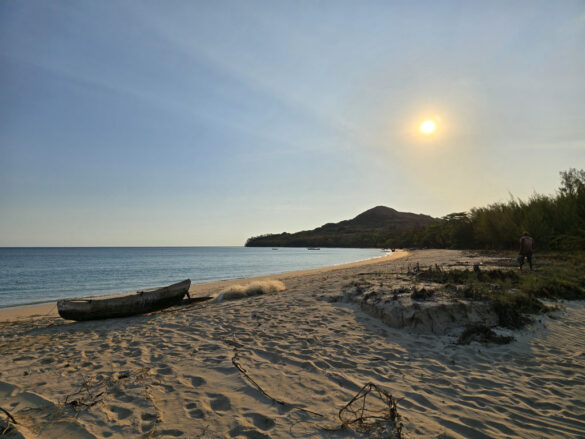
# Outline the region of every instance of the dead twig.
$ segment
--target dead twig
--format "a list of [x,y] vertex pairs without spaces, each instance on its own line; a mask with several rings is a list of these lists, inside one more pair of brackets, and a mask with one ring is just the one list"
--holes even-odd
[[[101,398],[108,389],[107,383],[100,381],[96,383],[92,383],[93,379],[94,378],[82,376],[82,383],[78,391],[66,396],[63,405],[76,410],[78,416],[80,411],[85,408],[90,408],[101,402]],[[98,393],[94,394],[95,391],[105,387],[105,389]],[[79,398],[70,400],[70,398],[80,394]],[[84,395],[86,392],[87,396]]]
[[[103,401],[103,398],[112,386],[122,380],[134,379],[134,383],[144,380],[149,368],[142,368],[135,372],[129,371],[119,372],[116,377],[96,379],[96,377],[91,377],[81,376],[82,382],[78,390],[75,392],[66,396],[62,405],[76,410],[78,416],[81,409],[87,409],[92,407]],[[76,397],[75,400],[71,398]]]
[[241,372],[244,377],[258,389],[263,395],[274,402],[283,406],[307,413],[308,414],[316,416],[323,418],[324,416],[322,414],[300,407],[299,405],[290,403],[280,399],[278,399],[270,395],[249,375],[244,367],[240,363],[238,360],[239,354],[236,349],[234,355],[232,358],[232,362],[235,367]]
[[66,397],[65,405],[69,406],[70,407],[79,409],[83,407],[84,408],[89,408],[94,406],[100,402],[102,401],[98,399],[98,398],[104,394],[104,392],[100,392],[100,393],[94,396],[93,395],[94,400],[89,402],[86,402],[80,399],[73,400],[68,402]]
[[339,418],[341,422],[340,430],[347,427],[362,432],[370,432],[374,430],[388,430],[390,427],[389,437],[400,439],[402,436],[402,424],[400,420],[395,399],[386,391],[373,383],[367,383],[339,412]]
[[8,432],[12,429],[12,424],[18,424],[14,417],[11,414],[11,413],[1,407],[0,406],[0,410],[5,413],[8,419],[4,420],[0,419],[0,436],[2,436]]
[[5,413],[13,424],[18,424],[18,423],[15,419],[11,414],[11,413],[4,409],[5,408],[0,407],[0,410]]

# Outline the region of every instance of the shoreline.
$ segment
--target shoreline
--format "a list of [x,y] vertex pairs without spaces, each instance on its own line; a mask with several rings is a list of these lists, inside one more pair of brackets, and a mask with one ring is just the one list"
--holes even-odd
[[[318,268],[291,271],[280,273],[259,276],[228,279],[192,284],[189,290],[191,296],[196,297],[207,295],[207,291],[212,291],[221,287],[222,289],[237,283],[259,281],[269,279],[285,279],[294,276],[301,276],[313,273],[318,273],[374,264],[404,257],[408,255],[408,251],[402,250],[398,250],[393,253],[360,261]],[[56,301],[16,305],[4,308],[0,308],[0,322],[10,322],[29,318],[58,317],[56,305]],[[128,292],[110,293],[98,297],[112,297],[132,294],[132,290]]]

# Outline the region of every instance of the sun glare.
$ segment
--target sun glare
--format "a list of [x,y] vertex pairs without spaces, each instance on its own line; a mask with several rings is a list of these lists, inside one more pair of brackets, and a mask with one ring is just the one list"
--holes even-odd
[[436,128],[436,124],[432,121],[430,120],[426,120],[421,124],[420,128],[421,132],[425,133],[426,134],[430,134],[434,132]]

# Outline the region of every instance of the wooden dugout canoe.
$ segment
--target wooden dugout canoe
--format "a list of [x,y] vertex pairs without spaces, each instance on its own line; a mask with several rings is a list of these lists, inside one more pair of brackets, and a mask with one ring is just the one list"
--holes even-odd
[[189,279],[164,287],[148,290],[138,292],[124,296],[103,298],[71,299],[58,300],[57,305],[59,315],[64,319],[81,321],[123,317],[147,313],[163,309],[178,304],[188,292],[191,282]]

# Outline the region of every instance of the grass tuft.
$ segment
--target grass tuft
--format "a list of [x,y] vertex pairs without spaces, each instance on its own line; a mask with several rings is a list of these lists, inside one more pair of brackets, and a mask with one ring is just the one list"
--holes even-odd
[[466,345],[472,342],[502,344],[507,344],[513,341],[515,339],[510,336],[502,336],[498,335],[490,328],[484,325],[471,325],[460,335],[457,344]]

